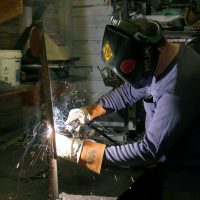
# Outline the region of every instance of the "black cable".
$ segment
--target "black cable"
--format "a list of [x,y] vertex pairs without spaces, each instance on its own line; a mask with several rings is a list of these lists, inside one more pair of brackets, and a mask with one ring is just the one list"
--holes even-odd
[[94,130],[106,138],[111,142],[116,145],[120,145],[120,143],[118,143],[118,142],[114,140],[110,137],[108,135],[111,131],[103,126],[99,123],[95,122],[97,121],[91,120],[87,125]]

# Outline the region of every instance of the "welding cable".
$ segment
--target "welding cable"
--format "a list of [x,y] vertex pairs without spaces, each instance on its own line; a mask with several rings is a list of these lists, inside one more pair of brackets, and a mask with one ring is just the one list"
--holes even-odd
[[98,133],[105,137],[106,138],[111,142],[116,145],[121,145],[120,143],[114,140],[106,134],[109,134],[111,131],[103,126],[99,123],[95,122],[97,121],[92,120],[88,123],[87,124],[87,125]]

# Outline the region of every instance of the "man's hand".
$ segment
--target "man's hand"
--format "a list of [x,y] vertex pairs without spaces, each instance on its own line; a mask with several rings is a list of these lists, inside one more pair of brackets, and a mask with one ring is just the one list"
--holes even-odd
[[74,121],[78,121],[80,122],[80,126],[83,125],[96,118],[102,116],[106,114],[106,110],[100,105],[97,103],[96,103],[80,108],[72,109],[69,113],[67,120],[65,123],[67,125],[73,123]]
[[56,133],[56,144],[57,154],[58,156],[63,158],[69,160],[73,161],[77,163],[79,162],[81,152],[83,144],[83,141],[78,138],[70,138],[60,134]]
[[89,112],[86,109],[82,108],[75,108],[77,109],[72,109],[69,113],[68,117],[65,123],[65,127],[66,131],[67,131],[73,135],[73,137],[79,137],[80,135],[80,130],[85,124],[89,122],[91,117],[90,116]]
[[60,134],[56,133],[56,143],[57,155],[62,158],[75,162],[80,165],[94,172],[99,174],[101,170],[101,167],[104,153],[105,145],[103,144],[98,143],[94,141],[88,140],[81,140],[78,138],[70,138]]
[[80,120],[79,121],[82,126],[83,125],[89,122],[91,117],[90,116],[89,112],[86,109],[82,108],[75,108],[77,109],[72,109],[69,113],[68,117],[65,123],[66,125],[72,123],[74,121]]

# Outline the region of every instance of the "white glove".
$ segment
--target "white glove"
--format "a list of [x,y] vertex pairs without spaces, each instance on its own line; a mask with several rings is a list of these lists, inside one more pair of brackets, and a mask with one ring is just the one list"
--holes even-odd
[[87,110],[83,108],[78,108],[70,110],[68,117],[65,123],[66,125],[76,120],[79,120],[80,124],[84,125],[85,124],[91,120],[91,117]]
[[83,144],[83,141],[78,138],[70,138],[60,134],[56,133],[56,148],[57,154],[58,156],[68,160],[74,161],[74,162],[78,163],[80,158],[81,153]]

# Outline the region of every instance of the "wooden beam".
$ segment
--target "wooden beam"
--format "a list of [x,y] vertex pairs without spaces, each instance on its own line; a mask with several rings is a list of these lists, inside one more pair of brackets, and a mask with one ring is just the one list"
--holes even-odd
[[0,23],[1,23],[5,22],[22,14],[23,14],[23,0],[1,0],[0,3],[0,11],[1,9],[0,18]]

